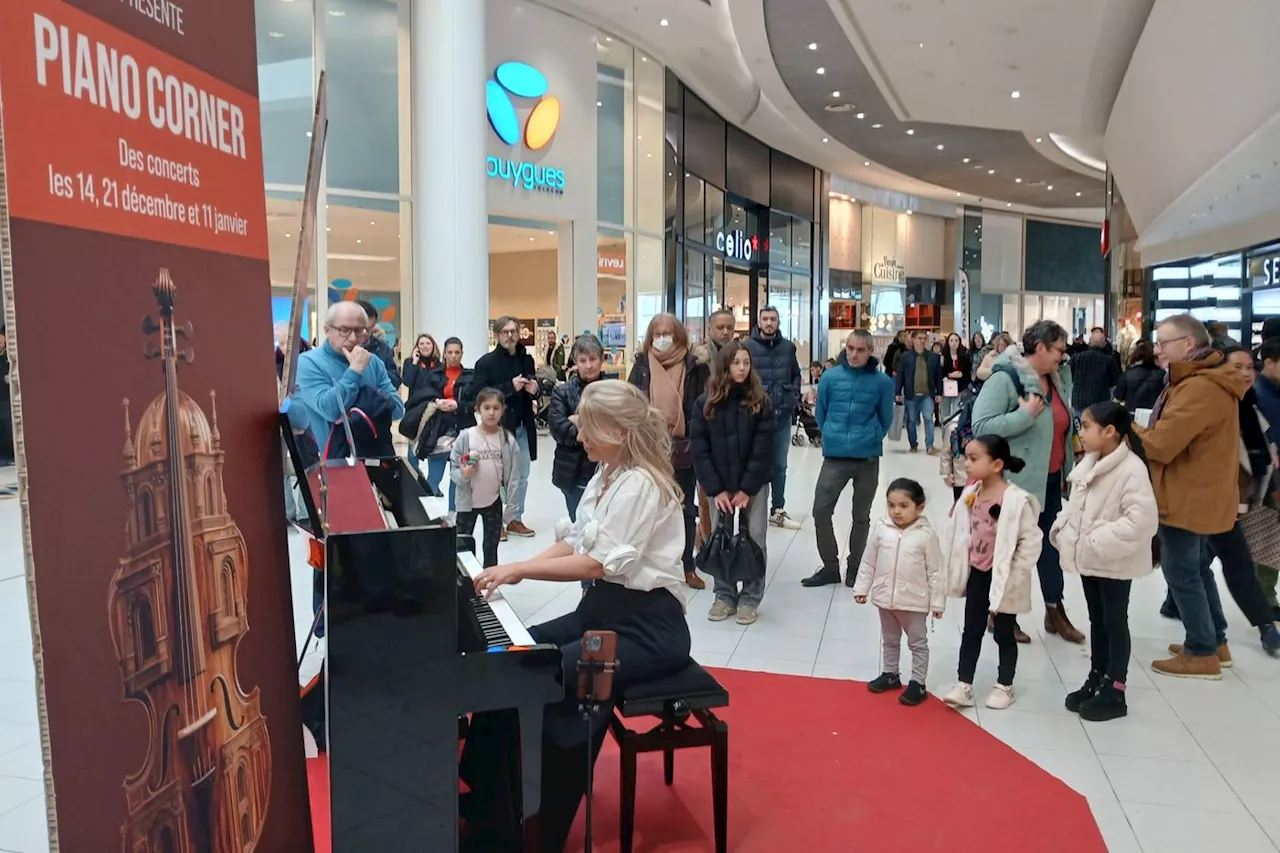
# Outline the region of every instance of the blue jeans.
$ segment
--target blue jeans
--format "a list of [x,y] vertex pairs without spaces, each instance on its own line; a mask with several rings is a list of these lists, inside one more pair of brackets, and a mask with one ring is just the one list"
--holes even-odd
[[1214,576],[1211,570],[1207,536],[1161,524],[1158,531],[1162,548],[1162,569],[1169,589],[1173,596],[1186,632],[1185,652],[1190,655],[1215,655],[1218,646],[1226,641],[1226,621]]
[[904,417],[909,443],[912,449],[917,448],[917,421],[923,416],[925,429],[926,446],[931,448],[935,445],[934,420],[934,399],[928,395],[918,395],[913,398],[904,400]]
[[773,465],[771,487],[772,511],[782,510],[785,505],[785,490],[788,460],[792,427],[789,417],[778,422],[775,428]]
[[514,516],[511,520],[517,522],[522,522],[525,505],[528,481],[531,464],[530,445],[531,439],[525,427],[521,426],[515,431],[515,436],[520,452],[520,458],[516,467],[515,501],[516,507]]
[[[433,491],[437,493],[441,492],[441,484],[445,469],[449,461],[449,456],[445,454],[437,454],[428,458],[428,470],[427,479]],[[448,507],[451,512],[455,510],[456,484],[450,479],[448,486]]]

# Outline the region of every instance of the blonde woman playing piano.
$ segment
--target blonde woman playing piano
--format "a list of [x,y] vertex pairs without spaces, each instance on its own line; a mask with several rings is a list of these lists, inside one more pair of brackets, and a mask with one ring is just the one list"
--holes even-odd
[[[614,679],[614,691],[679,671],[689,659],[690,637],[685,617],[683,550],[685,531],[682,501],[670,461],[670,440],[665,418],[635,387],[618,380],[599,380],[585,388],[578,411],[580,438],[590,460],[600,463],[584,494],[574,523],[565,518],[557,527],[557,542],[534,559],[488,568],[474,579],[476,592],[488,596],[501,586],[529,579],[591,583],[575,612],[530,629],[534,640],[561,646],[566,699],[548,706],[544,720],[541,826],[543,853],[562,850],[585,788],[587,735],[575,696],[582,635],[589,630],[612,630],[618,634],[617,658],[621,662]],[[611,708],[604,706],[592,726],[591,761],[600,749]]]

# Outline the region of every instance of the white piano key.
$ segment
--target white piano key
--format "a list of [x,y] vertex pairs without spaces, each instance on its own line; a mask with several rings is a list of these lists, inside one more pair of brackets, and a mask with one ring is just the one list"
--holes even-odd
[[[514,645],[521,646],[533,646],[535,642],[511,606],[502,597],[500,590],[486,602]],[[459,552],[457,558],[459,567],[473,580],[484,570],[475,556],[469,552]]]

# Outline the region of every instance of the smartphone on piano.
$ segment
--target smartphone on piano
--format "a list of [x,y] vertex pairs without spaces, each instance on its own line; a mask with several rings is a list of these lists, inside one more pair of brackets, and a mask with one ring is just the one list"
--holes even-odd
[[580,699],[591,697],[596,701],[606,701],[611,698],[613,677],[616,664],[617,644],[617,633],[612,631],[589,631],[584,634],[581,660],[585,663],[599,665],[580,668],[577,694]]

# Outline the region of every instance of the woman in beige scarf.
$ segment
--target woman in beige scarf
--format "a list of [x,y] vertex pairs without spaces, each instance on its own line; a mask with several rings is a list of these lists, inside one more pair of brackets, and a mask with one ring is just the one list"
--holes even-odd
[[686,329],[673,314],[657,314],[650,322],[641,351],[627,380],[640,389],[666,419],[671,439],[671,458],[677,482],[683,492],[686,538],[683,557],[686,582],[691,588],[702,589],[705,585],[695,572],[693,561],[693,549],[697,524],[696,479],[693,468],[688,424],[697,398],[704,391],[709,375],[709,368],[692,354]]

